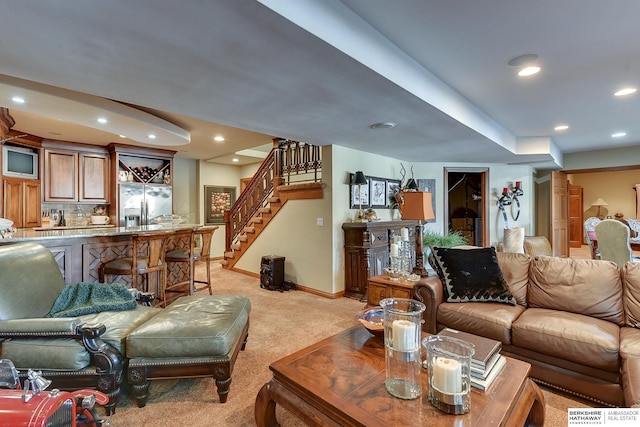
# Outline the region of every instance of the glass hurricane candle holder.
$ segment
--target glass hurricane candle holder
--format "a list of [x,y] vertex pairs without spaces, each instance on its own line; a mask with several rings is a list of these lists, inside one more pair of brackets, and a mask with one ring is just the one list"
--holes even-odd
[[423,339],[423,345],[426,351],[426,365],[428,372],[428,398],[430,403],[445,413],[454,414],[463,414],[470,411],[470,396],[471,384],[470,380],[471,368],[471,360],[475,351],[473,344],[456,338],[435,335]]
[[385,387],[390,394],[396,397],[404,399],[414,399],[422,395],[421,376],[421,366],[422,362],[420,341],[421,335],[422,314],[425,309],[425,305],[418,301],[401,298],[389,298],[381,300],[380,305],[384,311],[384,321],[385,364],[386,368]]

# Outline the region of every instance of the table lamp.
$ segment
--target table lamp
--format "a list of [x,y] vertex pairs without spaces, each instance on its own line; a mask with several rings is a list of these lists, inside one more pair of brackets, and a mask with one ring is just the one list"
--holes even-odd
[[358,192],[359,210],[355,221],[362,221],[364,217],[364,214],[362,210],[362,190],[361,192],[362,185],[367,185],[368,183],[365,176],[362,171],[356,171],[354,179],[353,184],[358,186]]
[[427,278],[428,273],[424,265],[422,221],[435,219],[432,203],[432,192],[409,191],[403,193],[404,199],[403,203],[399,208],[403,220],[417,220],[418,224],[416,227],[416,265],[413,269],[413,273]]
[[601,219],[604,219],[602,218],[601,217],[601,207],[604,206],[608,206],[608,203],[601,198],[598,198],[593,204],[592,202],[592,206],[597,206],[598,208],[598,210],[596,216],[597,217]]

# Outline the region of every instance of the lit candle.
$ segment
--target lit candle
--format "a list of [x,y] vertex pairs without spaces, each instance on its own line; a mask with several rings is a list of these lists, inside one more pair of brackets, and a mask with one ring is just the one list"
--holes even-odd
[[395,257],[399,256],[398,255],[398,246],[396,243],[392,243],[390,246],[390,256]]
[[410,240],[409,239],[409,232],[408,228],[404,227],[402,228],[401,229],[401,240],[406,241]]
[[436,357],[433,367],[433,374],[432,379],[434,387],[444,393],[462,393],[462,375],[460,363],[456,360],[442,357]]
[[408,320],[401,319],[399,320],[394,320],[392,324],[392,336],[393,348],[397,351],[414,351],[416,346],[417,341],[416,335],[417,329],[417,325]]

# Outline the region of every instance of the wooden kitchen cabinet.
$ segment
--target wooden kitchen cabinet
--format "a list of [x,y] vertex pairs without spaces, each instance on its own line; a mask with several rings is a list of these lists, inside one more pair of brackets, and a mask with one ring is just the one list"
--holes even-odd
[[41,225],[41,185],[40,180],[23,179],[15,178],[3,178],[4,204],[4,217],[14,222],[13,226],[17,228],[24,228],[37,227]]
[[43,166],[44,184],[43,201],[50,202],[109,203],[110,176],[110,157],[103,147],[94,147],[78,144],[78,149],[73,149],[76,144],[55,143],[47,142],[43,144],[44,159]]
[[78,153],[73,151],[50,149],[44,149],[44,191],[43,200],[46,202],[78,202]]
[[110,182],[109,178],[110,170],[110,159],[108,154],[79,152],[79,202],[104,203],[109,203],[109,194]]
[[418,221],[410,220],[398,221],[380,221],[363,223],[357,222],[343,224],[345,259],[345,296],[356,298],[362,298],[367,294],[368,278],[380,275],[389,264],[389,244],[392,235],[400,235],[401,228],[405,227],[409,228],[410,236],[409,240],[412,246],[412,263],[415,263],[415,227]]

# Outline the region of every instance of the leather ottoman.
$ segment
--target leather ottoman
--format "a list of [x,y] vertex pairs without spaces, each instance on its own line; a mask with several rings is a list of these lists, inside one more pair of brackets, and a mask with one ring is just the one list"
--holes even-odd
[[247,340],[251,305],[248,297],[231,295],[182,296],[161,312],[138,327],[126,337],[126,355],[128,360],[127,379],[139,407],[145,406],[149,388],[150,380],[204,377],[212,376],[215,380],[220,403],[226,402],[230,384],[233,367],[239,351],[244,349]]

